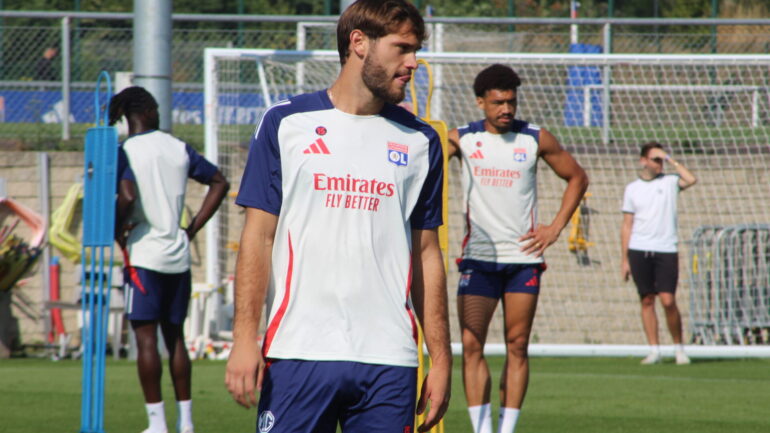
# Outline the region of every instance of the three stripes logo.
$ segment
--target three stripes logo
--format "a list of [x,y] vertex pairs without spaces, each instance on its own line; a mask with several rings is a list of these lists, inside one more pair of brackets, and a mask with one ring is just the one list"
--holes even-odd
[[323,138],[319,138],[314,142],[307,148],[303,152],[303,154],[331,154],[328,148],[322,139]]
[[535,269],[533,269],[533,275],[525,284],[526,287],[537,287],[539,284],[538,271]]
[[468,157],[471,159],[484,159],[483,152],[482,154],[481,149],[479,149],[477,150]]

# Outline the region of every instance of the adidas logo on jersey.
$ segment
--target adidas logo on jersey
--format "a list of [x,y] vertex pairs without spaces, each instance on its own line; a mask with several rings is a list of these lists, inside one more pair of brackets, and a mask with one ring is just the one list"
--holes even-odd
[[469,158],[472,159],[484,159],[483,153],[482,153],[480,149],[478,149],[478,150],[471,154]]
[[320,137],[307,148],[303,152],[303,154],[330,154],[329,150],[322,139]]

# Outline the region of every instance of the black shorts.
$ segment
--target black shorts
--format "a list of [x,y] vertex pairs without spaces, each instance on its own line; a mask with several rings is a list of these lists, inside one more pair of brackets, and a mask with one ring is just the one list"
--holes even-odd
[[640,297],[650,294],[656,294],[662,292],[675,294],[678,278],[678,253],[669,253],[633,250],[628,249],[628,259],[632,276],[637,288]]

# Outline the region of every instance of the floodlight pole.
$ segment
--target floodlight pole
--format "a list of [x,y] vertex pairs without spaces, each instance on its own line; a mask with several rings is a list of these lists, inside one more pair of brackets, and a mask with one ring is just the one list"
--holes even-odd
[[153,95],[157,102],[161,130],[171,132],[172,126],[171,105],[172,101],[171,82],[171,56],[172,20],[171,16],[172,8],[171,0],[134,0],[133,41],[134,84],[143,87]]

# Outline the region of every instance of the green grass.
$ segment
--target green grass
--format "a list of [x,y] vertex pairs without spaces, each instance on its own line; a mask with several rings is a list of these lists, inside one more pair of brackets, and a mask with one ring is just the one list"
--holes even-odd
[[[678,128],[667,128],[656,132],[656,140],[676,146],[683,153],[692,154],[710,154],[717,150],[730,151],[744,147],[756,150],[764,147],[770,132],[770,126],[764,125],[756,128],[730,127],[685,126]],[[57,151],[83,151],[85,131],[94,124],[71,124],[71,140],[61,140],[61,124],[27,123],[0,123],[0,150]],[[547,127],[567,146],[595,146],[598,150],[606,147],[602,142],[602,129],[598,127],[566,127],[555,124]],[[204,125],[173,124],[173,131],[175,135],[202,153],[204,146]],[[632,127],[612,128],[612,140],[617,144],[627,144],[635,150],[640,138],[648,128],[644,126]],[[243,142],[248,142],[253,127],[242,125]],[[731,147],[725,148],[726,142]]]
[[[95,125],[91,124],[74,123],[70,125],[70,140],[61,140],[62,126],[58,124],[32,123],[0,123],[0,150],[51,151],[83,151],[84,139],[87,129]],[[204,130],[203,125],[190,125],[174,124],[173,133],[200,152],[204,150]]]
[[[770,360],[697,361],[689,366],[662,365],[640,366],[636,358],[533,358],[531,364],[532,373],[529,391],[516,433],[539,432],[624,432],[685,433],[770,432],[770,419],[767,415],[767,399],[770,394]],[[79,427],[81,366],[79,362],[24,359],[0,360],[0,431],[17,433],[53,431],[76,432]],[[255,410],[245,410],[232,402],[223,385],[224,362],[198,361],[194,363],[194,418],[197,432],[255,432]],[[134,363],[126,361],[110,361],[108,365],[105,416],[106,431],[112,433],[138,433],[147,426]],[[445,422],[447,433],[470,432],[462,387],[458,359],[455,359],[453,397]],[[176,413],[167,372],[163,372],[168,423],[173,430]],[[502,364],[502,358],[490,358],[490,365],[496,380]]]

